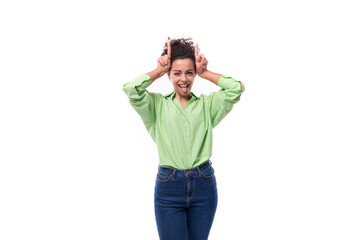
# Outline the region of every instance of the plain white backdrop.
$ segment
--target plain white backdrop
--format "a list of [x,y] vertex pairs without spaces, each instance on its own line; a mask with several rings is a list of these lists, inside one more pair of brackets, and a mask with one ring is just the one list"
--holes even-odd
[[[359,8],[355,1],[147,1],[0,1],[0,240],[23,239],[51,240],[134,239],[158,240],[153,203],[155,180],[158,162],[157,148],[122,89],[123,84],[142,74],[153,70],[167,38],[192,37],[209,61],[208,70],[228,75],[244,82],[246,89],[241,98],[229,114],[214,130],[213,154],[212,159],[218,184],[219,202],[209,239],[279,240],[360,239],[360,152],[359,103],[360,59]],[[192,91],[198,95],[220,90],[218,86],[197,76]],[[152,84],[147,90],[166,94],[172,90],[172,84],[164,75]]]

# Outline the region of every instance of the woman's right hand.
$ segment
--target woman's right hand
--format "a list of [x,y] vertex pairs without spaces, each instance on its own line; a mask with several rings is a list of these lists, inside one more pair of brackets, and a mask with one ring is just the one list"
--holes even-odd
[[195,63],[197,74],[200,75],[207,70],[207,67],[208,61],[202,53],[199,56],[198,49],[198,44],[196,44],[195,47]]
[[168,48],[167,55],[162,56],[158,59],[157,63],[157,67],[158,71],[162,73],[163,74],[167,73],[171,66],[171,45],[169,40],[167,43]]

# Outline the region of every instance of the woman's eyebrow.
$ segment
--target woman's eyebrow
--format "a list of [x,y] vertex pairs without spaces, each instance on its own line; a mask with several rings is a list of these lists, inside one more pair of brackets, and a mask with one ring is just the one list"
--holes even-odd
[[[185,70],[188,71],[193,71],[193,69],[187,69],[189,70]],[[178,71],[181,72],[181,70],[175,70],[174,68],[174,71]]]

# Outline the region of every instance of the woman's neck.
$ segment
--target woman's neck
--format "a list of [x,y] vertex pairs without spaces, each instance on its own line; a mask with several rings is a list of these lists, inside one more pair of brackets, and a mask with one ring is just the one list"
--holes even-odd
[[180,102],[188,102],[190,100],[191,96],[189,95],[185,97],[184,97],[180,95],[175,92],[175,96],[179,101]]

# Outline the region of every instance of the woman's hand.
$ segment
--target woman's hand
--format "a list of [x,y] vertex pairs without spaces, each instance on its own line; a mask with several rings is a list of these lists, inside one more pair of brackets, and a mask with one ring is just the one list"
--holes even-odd
[[167,43],[168,48],[167,55],[162,56],[158,59],[157,64],[157,69],[162,75],[166,73],[167,73],[171,66],[171,45],[169,40]]
[[207,70],[207,66],[208,62],[205,57],[204,54],[200,54],[199,56],[198,49],[198,44],[196,44],[195,47],[195,63],[197,74],[201,74],[205,71]]

